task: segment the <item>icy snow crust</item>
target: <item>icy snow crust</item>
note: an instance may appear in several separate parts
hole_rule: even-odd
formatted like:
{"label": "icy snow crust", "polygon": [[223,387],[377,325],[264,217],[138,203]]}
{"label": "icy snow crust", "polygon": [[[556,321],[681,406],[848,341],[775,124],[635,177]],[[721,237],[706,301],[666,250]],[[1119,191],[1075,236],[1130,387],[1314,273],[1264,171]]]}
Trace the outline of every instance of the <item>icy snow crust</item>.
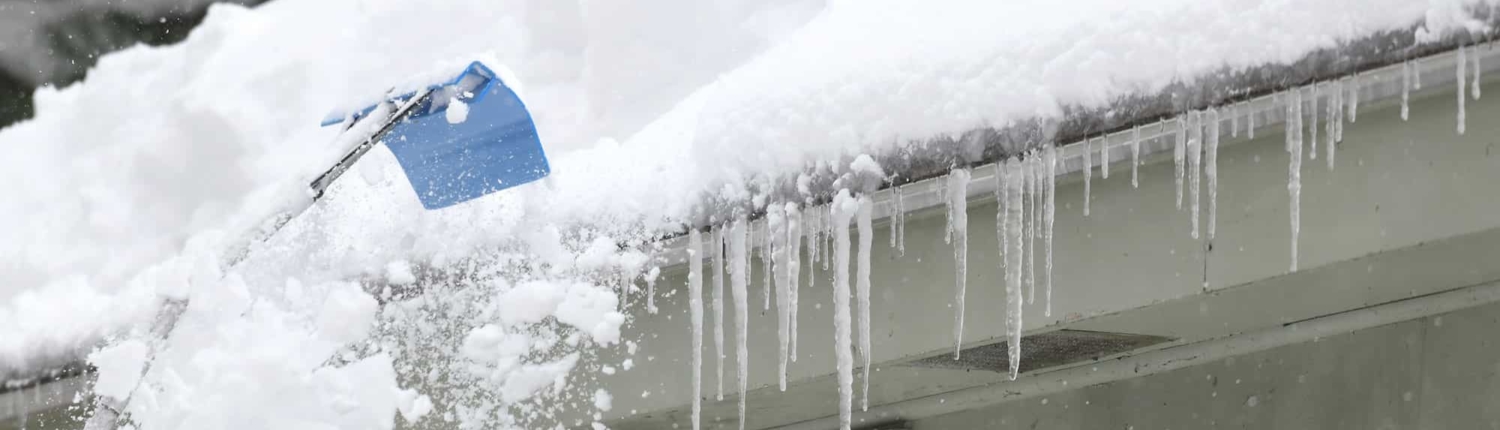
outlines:
{"label": "icy snow crust", "polygon": [[[1020,151],[1258,89],[1248,70],[1267,66],[1298,79],[1328,72],[1302,58],[1319,49],[1377,49],[1343,44],[1368,35],[1409,40],[1411,33],[1432,40],[1454,28],[1477,28],[1460,1],[1355,0],[1266,4],[1248,1],[1056,2],[744,2],[712,8],[682,1],[648,7],[585,3],[581,6],[464,0],[451,2],[280,0],[255,10],[216,5],[200,28],[180,46],[132,49],[105,57],[81,85],[37,93],[37,119],[0,131],[0,179],[13,186],[0,201],[0,327],[0,375],[80,356],[105,339],[113,345],[92,355],[110,394],[131,393],[130,417],[143,428],[269,428],[322,425],[338,428],[390,428],[396,419],[439,419],[465,426],[544,426],[561,421],[568,404],[594,404],[601,374],[612,374],[616,365],[594,359],[598,347],[621,345],[622,305],[639,277],[656,266],[653,239],[762,212],[766,205],[823,202],[839,188],[865,194],[881,186],[884,172],[900,173],[903,181]],[[388,151],[374,151],[329,191],[327,198],[232,270],[222,271],[218,251],[266,209],[287,201],[340,150],[336,127],[316,127],[326,111],[364,104],[391,88],[412,88],[451,74],[475,58],[496,67],[533,110],[555,167],[549,180],[442,211],[421,211]],[[163,296],[193,298],[166,349],[143,361],[137,345]],[[373,298],[348,278],[376,280]],[[847,237],[842,237],[837,258],[847,260]],[[745,313],[744,296],[734,295],[736,313]],[[132,378],[148,360],[152,372]]]}

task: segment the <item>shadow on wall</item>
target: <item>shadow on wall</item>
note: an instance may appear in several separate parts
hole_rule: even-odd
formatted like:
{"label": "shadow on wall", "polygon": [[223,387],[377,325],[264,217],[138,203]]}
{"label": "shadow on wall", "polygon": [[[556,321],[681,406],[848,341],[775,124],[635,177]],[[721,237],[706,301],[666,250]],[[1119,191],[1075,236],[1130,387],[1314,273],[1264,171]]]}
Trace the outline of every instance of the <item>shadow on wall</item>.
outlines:
{"label": "shadow on wall", "polygon": [[[160,14],[145,16],[125,12],[95,8],[80,8],[62,16],[59,20],[38,26],[39,42],[33,49],[46,49],[52,64],[10,64],[0,68],[0,129],[34,116],[33,93],[38,86],[47,85],[61,87],[82,80],[100,56],[140,43],[155,46],[171,44],[181,41],[204,19],[207,11],[207,2],[189,7],[173,8]],[[15,70],[39,71],[40,79],[34,80],[14,75]],[[230,0],[230,2],[254,6],[267,0]]]}

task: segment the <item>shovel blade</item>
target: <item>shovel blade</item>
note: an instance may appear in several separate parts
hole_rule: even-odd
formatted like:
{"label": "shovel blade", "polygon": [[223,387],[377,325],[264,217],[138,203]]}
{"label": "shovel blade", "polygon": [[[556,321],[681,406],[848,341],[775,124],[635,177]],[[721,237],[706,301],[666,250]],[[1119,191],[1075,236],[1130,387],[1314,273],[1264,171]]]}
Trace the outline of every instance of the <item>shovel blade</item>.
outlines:
{"label": "shovel blade", "polygon": [[515,92],[501,80],[499,76],[481,63],[474,62],[452,81],[434,88],[428,98],[406,119],[394,125],[384,138],[385,143],[395,156],[423,206],[429,210],[447,207],[546,177],[550,172],[550,167],[530,113]]}

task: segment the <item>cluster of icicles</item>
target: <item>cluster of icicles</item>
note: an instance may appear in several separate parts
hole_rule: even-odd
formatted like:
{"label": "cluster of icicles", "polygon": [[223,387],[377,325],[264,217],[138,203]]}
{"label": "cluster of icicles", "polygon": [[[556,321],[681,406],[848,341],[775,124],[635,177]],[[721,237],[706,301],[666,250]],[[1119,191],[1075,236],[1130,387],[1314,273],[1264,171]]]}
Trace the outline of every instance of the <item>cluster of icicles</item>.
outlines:
{"label": "cluster of icicles", "polygon": [[[779,345],[779,387],[785,391],[788,364],[797,358],[797,314],[803,243],[805,239],[809,263],[819,263],[835,272],[834,285],[837,359],[839,372],[841,406],[846,422],[852,408],[854,352],[852,348],[850,289],[850,223],[856,224],[858,232],[858,266],[855,282],[859,326],[858,341],[860,355],[863,360],[865,400],[861,407],[868,407],[868,384],[870,364],[870,257],[873,240],[872,216],[874,203],[868,195],[853,196],[848,190],[841,190],[830,205],[803,213],[796,203],[774,204],[767,207],[764,228],[756,234],[746,216],[741,215],[725,226],[710,232],[706,254],[703,234],[696,230],[690,232],[688,245],[690,309],[693,332],[693,365],[694,395],[692,417],[694,429],[699,427],[701,411],[704,259],[711,259],[712,283],[712,302],[716,359],[717,400],[722,400],[724,389],[724,306],[726,277],[735,312],[735,337],[738,365],[740,428],[744,428],[748,374],[748,292],[751,243],[759,241],[765,276],[764,310],[772,307],[772,291],[777,312]],[[815,285],[816,276],[809,270],[808,287]],[[899,233],[904,229],[898,221],[892,230]],[[899,236],[891,242],[896,246],[904,246]]]}
{"label": "cluster of icicles", "polygon": [[[779,347],[779,386],[785,391],[788,362],[796,362],[799,287],[804,240],[808,261],[833,270],[835,337],[841,429],[851,428],[855,355],[862,359],[861,409],[867,409],[871,359],[870,316],[870,256],[873,237],[871,195],[840,190],[829,205],[804,210],[796,203],[768,205],[764,227],[755,233],[744,214],[708,234],[707,254],[702,232],[689,232],[690,307],[693,336],[693,429],[699,428],[701,411],[704,259],[711,259],[717,399],[723,400],[725,278],[729,280],[735,313],[739,390],[740,428],[744,428],[747,382],[748,286],[751,250],[759,242],[765,276],[763,309],[777,308]],[[1052,317],[1053,234],[1056,191],[1055,179],[1066,152],[1050,144],[997,164],[993,177],[998,208],[996,220],[1006,298],[1006,332],[1011,380],[1019,376],[1023,305],[1035,304],[1038,282],[1044,286],[1045,316]],[[1360,76],[1312,84],[1273,96],[1274,103],[1284,109],[1291,225],[1291,271],[1297,269],[1303,147],[1309,145],[1308,157],[1316,160],[1319,141],[1319,115],[1323,116],[1322,135],[1327,168],[1333,170],[1337,146],[1343,140],[1343,123],[1357,121]],[[1247,138],[1254,139],[1258,112],[1240,105],[1187,112],[1170,121],[1157,122],[1154,138],[1172,138],[1177,210],[1184,210],[1184,195],[1191,215],[1190,236],[1200,238],[1200,189],[1207,190],[1207,239],[1215,239],[1217,215],[1218,153],[1222,122],[1228,121],[1230,137],[1239,137],[1242,117]],[[941,191],[947,207],[946,241],[953,246],[956,265],[954,339],[956,360],[962,348],[967,270],[969,169],[957,168],[948,175]],[[1109,179],[1112,148],[1107,139],[1097,137],[1080,142],[1083,166],[1084,188],[1083,214],[1088,217],[1096,151],[1102,178]],[[905,205],[901,187],[890,187],[890,246],[904,255]],[[1467,49],[1458,49],[1458,134],[1464,134]],[[1408,119],[1409,89],[1421,89],[1419,65],[1403,64],[1401,118]],[[1137,187],[1142,127],[1134,127],[1121,147],[1129,147],[1132,186]],[[850,224],[854,224],[858,239],[857,266],[853,282],[855,305],[850,304]],[[1472,57],[1472,98],[1479,99],[1481,66],[1477,52]],[[817,278],[810,269],[806,283],[812,288]]]}

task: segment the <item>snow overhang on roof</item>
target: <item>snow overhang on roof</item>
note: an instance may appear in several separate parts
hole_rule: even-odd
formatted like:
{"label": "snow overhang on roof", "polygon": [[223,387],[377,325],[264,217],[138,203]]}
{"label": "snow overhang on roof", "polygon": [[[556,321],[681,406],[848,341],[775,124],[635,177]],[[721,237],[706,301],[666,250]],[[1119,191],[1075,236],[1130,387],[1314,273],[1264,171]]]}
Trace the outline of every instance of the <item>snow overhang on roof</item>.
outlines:
{"label": "snow overhang on roof", "polygon": [[[874,154],[874,158],[887,176],[883,178],[862,178],[859,184],[845,184],[820,164],[801,172],[811,180],[799,185],[795,174],[784,176],[768,189],[753,190],[754,195],[767,196],[749,207],[711,195],[701,207],[708,208],[698,221],[703,228],[732,219],[736,211],[749,210],[751,220],[764,216],[764,203],[776,200],[801,201],[810,205],[828,203],[840,188],[871,192],[945,176],[954,169],[991,165],[1049,145],[1064,147],[1100,137],[1125,133],[1133,128],[1179,119],[1190,112],[1228,107],[1304,86],[1359,76],[1367,71],[1422,59],[1468,45],[1493,43],[1496,33],[1452,33],[1433,41],[1418,41],[1425,30],[1421,24],[1404,29],[1383,31],[1330,48],[1315,50],[1292,64],[1269,64],[1241,70],[1224,69],[1186,81],[1177,81],[1155,93],[1137,93],[1119,98],[1100,108],[1064,106],[1061,118],[1038,116],[1006,126],[977,128],[954,136],[937,136],[909,142],[896,152]],[[1063,161],[1068,155],[1060,155],[1060,175],[1082,169],[1082,160]],[[1492,29],[1500,22],[1492,17],[1487,21]],[[906,211],[918,210],[925,206],[907,206]],[[848,164],[848,160],[826,160]]]}

